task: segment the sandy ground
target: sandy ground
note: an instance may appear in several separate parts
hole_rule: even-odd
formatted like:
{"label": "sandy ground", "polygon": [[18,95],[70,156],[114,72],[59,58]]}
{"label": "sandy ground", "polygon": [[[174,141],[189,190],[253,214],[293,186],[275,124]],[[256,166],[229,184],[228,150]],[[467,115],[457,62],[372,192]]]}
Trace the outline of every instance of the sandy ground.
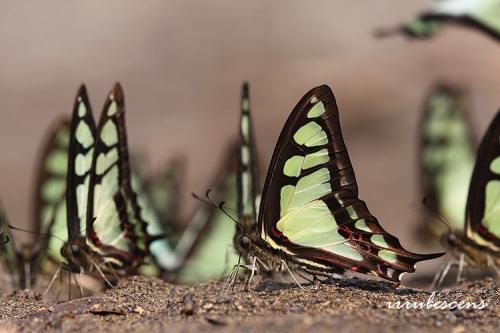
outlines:
{"label": "sandy ground", "polygon": [[434,301],[454,301],[485,302],[488,306],[481,310],[388,309],[386,302],[426,302],[432,292],[402,287],[395,289],[385,282],[369,281],[357,279],[337,280],[306,285],[304,290],[293,284],[257,278],[250,291],[243,291],[241,282],[234,291],[221,296],[222,280],[194,286],[178,286],[169,284],[157,279],[134,277],[120,283],[118,287],[99,295],[52,304],[39,300],[39,295],[29,291],[19,291],[3,297],[0,313],[0,331],[5,332],[149,332],[232,332],[236,331],[243,332],[371,332],[499,332],[500,304],[500,285],[491,279],[463,283],[441,291],[435,295]]}

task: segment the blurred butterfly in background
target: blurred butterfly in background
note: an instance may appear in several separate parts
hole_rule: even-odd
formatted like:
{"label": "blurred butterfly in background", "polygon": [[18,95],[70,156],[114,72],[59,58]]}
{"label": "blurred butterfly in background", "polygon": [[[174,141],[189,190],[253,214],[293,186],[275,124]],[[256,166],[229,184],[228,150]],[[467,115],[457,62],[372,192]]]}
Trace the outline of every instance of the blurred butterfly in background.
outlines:
{"label": "blurred butterfly in background", "polygon": [[[454,229],[463,229],[465,222],[464,214],[469,186],[475,159],[475,146],[467,111],[467,105],[464,94],[456,88],[445,85],[437,85],[432,90],[425,102],[423,115],[420,124],[420,147],[419,151],[420,171],[420,179],[423,197],[431,210],[441,217]],[[442,238],[444,232],[443,226],[434,219],[428,219],[425,224],[421,224],[417,234],[422,241],[428,242]]]}
{"label": "blurred butterfly in background", "polygon": [[416,18],[405,24],[396,30],[381,31],[377,33],[380,37],[392,34],[396,32],[400,32],[412,37],[419,38],[426,38],[431,37],[441,30],[444,25],[450,21],[478,28],[496,39],[500,39],[500,0],[434,0],[430,8],[425,11]]}
{"label": "blurred butterfly in background", "polygon": [[233,243],[236,225],[215,203],[224,201],[226,207],[236,207],[236,181],[235,177],[236,145],[230,145],[225,154],[217,173],[209,196],[212,202],[198,206],[188,223],[177,243],[176,253],[182,260],[178,269],[172,273],[170,278],[179,283],[187,283],[192,284],[218,278],[228,274],[238,261],[238,256],[234,250]]}
{"label": "blurred butterfly in background", "polygon": [[463,228],[451,227],[446,238],[447,243],[454,255],[460,259],[459,261],[449,261],[436,276],[432,285],[440,286],[452,265],[459,265],[457,280],[459,280],[463,265],[493,271],[500,277],[500,112],[498,112],[490,124],[482,140],[478,150],[475,165],[472,173],[465,211],[465,223]]}
{"label": "blurred butterfly in background", "polygon": [[292,271],[308,273],[314,277],[321,276],[329,277],[348,271],[368,274],[399,283],[403,272],[415,272],[415,264],[420,261],[436,258],[443,254],[416,254],[403,249],[397,238],[387,233],[369,211],[365,203],[358,198],[358,190],[352,166],[342,137],[338,111],[333,93],[328,86],[320,86],[309,91],[299,102],[289,116],[279,137],[266,178],[258,213],[255,204],[257,184],[255,165],[255,148],[250,118],[250,109],[243,104],[241,119],[241,141],[238,174],[238,214],[242,229],[237,231],[235,245],[246,260],[261,270],[269,272],[287,269],[293,278]]}
{"label": "blurred butterfly in background", "polygon": [[0,210],[0,225],[4,234],[9,238],[10,242],[0,248],[0,258],[11,276],[14,288],[29,289],[34,285],[39,274],[43,272],[50,273],[54,271],[54,262],[59,260],[62,243],[61,237],[66,235],[65,229],[66,221],[65,216],[66,212],[65,199],[67,166],[68,162],[69,130],[69,121],[63,120],[57,122],[50,131],[47,142],[44,146],[37,171],[38,179],[35,187],[34,206],[33,233],[37,237],[35,241],[27,244],[23,244],[18,249],[11,233],[7,217],[4,211]]}

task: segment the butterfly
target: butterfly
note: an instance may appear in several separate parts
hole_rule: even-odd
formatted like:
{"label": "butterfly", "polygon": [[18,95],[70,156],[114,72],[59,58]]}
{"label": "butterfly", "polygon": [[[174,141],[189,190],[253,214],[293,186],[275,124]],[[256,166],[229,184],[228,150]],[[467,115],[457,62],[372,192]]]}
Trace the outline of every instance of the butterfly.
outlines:
{"label": "butterfly", "polygon": [[238,173],[238,214],[242,228],[236,234],[235,247],[253,266],[269,272],[283,270],[309,273],[312,277],[321,276],[329,277],[348,271],[368,274],[399,283],[403,273],[415,271],[415,264],[420,261],[436,258],[444,254],[418,254],[407,251],[400,244],[397,238],[387,233],[369,211],[365,203],[358,198],[358,189],[354,173],[341,132],[338,109],[331,89],[324,84],[309,91],[298,103],[291,113],[280,135],[274,151],[263,188],[258,215],[255,203],[257,188],[255,161],[256,156],[248,104],[243,97],[240,128],[241,140]]}
{"label": "butterfly", "polygon": [[456,21],[466,25],[475,27],[485,32],[496,39],[500,38],[500,0],[441,0],[434,1],[430,8],[408,23],[402,26],[401,31],[410,36],[419,38],[432,36],[440,30],[444,25],[446,21]]}
{"label": "butterfly", "polygon": [[71,122],[66,194],[67,216],[67,239],[60,251],[65,261],[65,267],[74,272],[83,272],[101,276],[107,281],[106,276],[118,277],[134,273],[149,253],[149,245],[155,239],[148,234],[146,220],[143,215],[146,211],[141,209],[140,199],[132,187],[125,123],[124,93],[118,82],[107,96],[99,122],[96,127],[85,86],[80,87],[76,99]]}
{"label": "butterfly", "polygon": [[225,211],[221,210],[215,203],[223,200],[225,205],[233,208],[236,204],[236,193],[235,158],[236,145],[230,145],[226,152],[213,183],[214,187],[210,192],[209,198],[214,202],[198,206],[178,241],[176,248],[176,252],[181,260],[178,270],[172,272],[173,280],[180,283],[195,283],[207,281],[225,275],[231,267],[237,264],[238,257],[234,250],[233,243],[235,232],[235,224],[228,217]]}
{"label": "butterfly", "polygon": [[[456,88],[441,84],[434,87],[426,100],[422,119],[420,123],[420,148],[419,152],[420,168],[420,178],[423,195],[429,208],[441,216],[455,229],[463,229],[465,223],[464,214],[471,175],[473,170],[475,158],[475,144],[466,108],[467,104],[464,95]],[[417,232],[422,240],[427,241],[438,239],[442,234],[442,226],[434,221],[427,221]]]}
{"label": "butterfly", "polygon": [[38,179],[35,186],[34,225],[35,230],[31,233],[37,235],[37,239],[33,242],[21,245],[20,250],[16,246],[16,242],[10,231],[11,227],[4,211],[0,209],[0,227],[10,241],[9,243],[0,248],[0,256],[12,279],[14,288],[30,289],[36,282],[37,275],[43,272],[50,272],[54,269],[51,264],[60,258],[60,248],[62,244],[60,237],[64,237],[65,217],[66,210],[65,201],[67,161],[67,157],[69,142],[69,122],[65,119],[57,121],[50,130],[47,142],[44,145],[38,168]]}
{"label": "butterfly", "polygon": [[500,112],[497,112],[480,143],[474,168],[472,173],[465,211],[465,225],[460,229],[452,227],[446,236],[447,243],[455,255],[460,258],[460,262],[450,261],[436,276],[435,281],[440,285],[444,279],[450,267],[455,264],[459,264],[459,273],[456,280],[460,279],[461,268],[464,264],[483,269],[495,269],[497,276],[500,276]]}

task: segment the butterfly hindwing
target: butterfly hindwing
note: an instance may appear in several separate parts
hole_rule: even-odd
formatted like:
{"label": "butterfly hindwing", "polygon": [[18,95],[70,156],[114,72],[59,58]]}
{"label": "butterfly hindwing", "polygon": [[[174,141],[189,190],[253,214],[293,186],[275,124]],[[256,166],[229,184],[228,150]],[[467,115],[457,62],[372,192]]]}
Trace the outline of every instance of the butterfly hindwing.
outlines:
{"label": "butterfly hindwing", "polygon": [[465,230],[466,236],[474,241],[478,244],[496,252],[500,251],[500,112],[498,112],[489,127],[483,138],[480,146],[478,150],[477,159],[474,169],[468,197],[466,213],[466,226]]}
{"label": "butterfly hindwing", "polygon": [[358,189],[353,169],[342,136],[339,121],[339,115],[334,96],[329,87],[321,85],[307,93],[294,109],[284,126],[274,152],[265,182],[259,216],[259,225],[262,239],[273,248],[284,252],[293,260],[301,264],[324,271],[342,272],[347,269],[363,273],[368,273],[394,281],[399,281],[401,273],[414,271],[414,264],[419,261],[433,258],[439,255],[422,255],[409,252],[402,248],[397,238],[387,233],[369,211],[365,203],[358,198]]}

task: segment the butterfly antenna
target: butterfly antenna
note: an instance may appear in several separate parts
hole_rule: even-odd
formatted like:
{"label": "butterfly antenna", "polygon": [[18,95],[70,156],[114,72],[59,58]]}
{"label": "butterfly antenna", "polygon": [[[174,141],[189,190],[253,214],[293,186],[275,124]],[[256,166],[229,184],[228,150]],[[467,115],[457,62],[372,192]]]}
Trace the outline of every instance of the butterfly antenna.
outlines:
{"label": "butterfly antenna", "polygon": [[221,201],[223,202],[219,203],[214,199],[210,196],[212,189],[208,189],[205,194],[206,199],[200,197],[196,194],[195,193],[191,193],[194,198],[210,206],[216,207],[217,208],[221,211],[237,225],[240,230],[244,233],[242,225],[230,214],[229,214],[224,206],[225,202],[226,201]]}
{"label": "butterfly antenna", "polygon": [[[54,237],[54,238],[59,240],[64,243],[66,242],[65,240],[53,234],[47,233],[37,232],[29,230],[16,227],[10,224],[8,224],[8,227],[13,230],[24,232],[41,236],[50,237]],[[8,238],[7,235],[6,237]]]}
{"label": "butterfly antenna", "polygon": [[244,234],[244,230],[242,226],[238,221],[237,219],[236,219],[230,214],[229,213],[224,206],[226,202],[224,201],[217,203],[217,201],[210,196],[210,194],[212,190],[210,188],[206,193],[206,197],[213,205],[217,206],[220,211],[222,212],[229,218],[239,227],[240,231]]}
{"label": "butterfly antenna", "polygon": [[427,208],[428,212],[430,215],[438,220],[447,228],[448,232],[448,233],[452,233],[453,231],[449,223],[444,217],[439,214],[433,209],[429,203],[428,198],[429,197],[424,197],[422,201],[423,205]]}
{"label": "butterfly antenna", "polygon": [[[213,206],[214,204],[211,202],[200,197],[195,193],[191,193],[191,194],[195,199],[200,201],[210,206]],[[218,207],[218,205],[216,205],[214,206]]]}

